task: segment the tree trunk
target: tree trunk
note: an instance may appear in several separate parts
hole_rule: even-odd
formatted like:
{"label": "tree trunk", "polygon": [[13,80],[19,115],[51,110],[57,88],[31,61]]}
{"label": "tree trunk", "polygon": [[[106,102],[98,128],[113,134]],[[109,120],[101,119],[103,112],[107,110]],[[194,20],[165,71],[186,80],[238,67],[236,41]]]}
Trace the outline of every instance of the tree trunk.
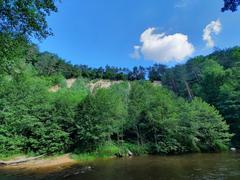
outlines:
{"label": "tree trunk", "polygon": [[178,92],[175,81],[176,80],[172,79],[172,84],[173,90],[175,93],[179,93]]}
{"label": "tree trunk", "polygon": [[17,164],[23,163],[34,160],[38,159],[42,157],[44,157],[44,155],[39,156],[30,158],[28,158],[22,159],[14,161],[0,161],[0,166],[14,165]]}
{"label": "tree trunk", "polygon": [[189,99],[192,100],[193,98],[189,85],[187,81],[185,79],[184,82],[188,93]]}

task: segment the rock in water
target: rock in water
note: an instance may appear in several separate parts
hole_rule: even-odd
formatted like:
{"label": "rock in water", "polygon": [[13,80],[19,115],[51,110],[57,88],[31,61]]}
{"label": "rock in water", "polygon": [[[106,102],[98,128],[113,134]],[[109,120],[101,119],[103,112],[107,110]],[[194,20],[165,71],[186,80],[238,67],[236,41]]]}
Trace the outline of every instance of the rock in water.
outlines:
{"label": "rock in water", "polygon": [[128,152],[128,156],[131,156],[129,157],[133,156],[133,154],[129,149]]}

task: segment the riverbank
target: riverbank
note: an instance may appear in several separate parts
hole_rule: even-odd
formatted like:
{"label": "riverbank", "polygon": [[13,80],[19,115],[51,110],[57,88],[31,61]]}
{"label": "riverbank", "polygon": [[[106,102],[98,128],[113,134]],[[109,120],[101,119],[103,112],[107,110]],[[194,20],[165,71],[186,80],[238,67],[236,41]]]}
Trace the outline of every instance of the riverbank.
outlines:
{"label": "riverbank", "polygon": [[2,162],[2,166],[0,166],[0,169],[11,170],[18,170],[35,171],[33,172],[40,171],[45,173],[52,172],[53,172],[68,168],[75,165],[84,165],[89,162],[99,159],[111,159],[119,157],[129,156],[133,155],[132,151],[136,155],[140,155],[140,150],[135,150],[138,148],[133,145],[127,144],[123,145],[125,146],[120,146],[113,144],[109,143],[99,147],[94,151],[90,153],[74,153],[55,156],[51,156],[47,157],[44,156],[39,158],[35,157],[29,157],[22,155],[13,155],[15,156],[5,158]]}
{"label": "riverbank", "polygon": [[111,159],[122,157],[137,156],[142,156],[148,153],[144,148],[142,149],[135,145],[129,144],[122,144],[121,146],[114,144],[109,143],[99,147],[94,152],[88,153],[65,154],[63,155],[45,157],[36,158],[38,157],[29,157],[18,155],[20,156],[14,155],[16,156],[9,157],[2,162],[19,162],[22,158],[27,160],[19,163],[6,163],[0,166],[0,170],[22,170],[36,172],[50,173],[60,171],[65,169],[70,168],[75,165],[85,166],[90,163],[96,160]]}
{"label": "riverbank", "polygon": [[[32,179],[66,179],[73,180],[77,179],[100,180],[104,179],[113,180],[125,180],[136,179],[140,180],[151,179],[177,179],[181,180],[190,179],[240,179],[240,173],[239,169],[240,161],[240,154],[228,152],[229,153],[201,153],[166,156],[138,156],[130,158],[98,159],[92,162],[88,162],[83,165],[79,163],[68,166],[62,166],[59,164],[55,164],[54,170],[51,166],[44,169],[40,168],[37,168],[33,170],[21,169],[18,166],[14,168],[4,170],[0,168],[0,179],[8,180],[15,179],[27,180]],[[61,160],[64,155],[57,158]],[[51,161],[56,160],[56,158],[51,159]]]}
{"label": "riverbank", "polygon": [[63,155],[51,157],[45,157],[38,159],[33,160],[21,163],[11,165],[1,166],[0,165],[0,169],[7,170],[17,170],[36,171],[40,171],[46,173],[58,171],[62,171],[61,170],[72,166],[78,163],[78,161],[73,159],[70,154],[65,154]]}

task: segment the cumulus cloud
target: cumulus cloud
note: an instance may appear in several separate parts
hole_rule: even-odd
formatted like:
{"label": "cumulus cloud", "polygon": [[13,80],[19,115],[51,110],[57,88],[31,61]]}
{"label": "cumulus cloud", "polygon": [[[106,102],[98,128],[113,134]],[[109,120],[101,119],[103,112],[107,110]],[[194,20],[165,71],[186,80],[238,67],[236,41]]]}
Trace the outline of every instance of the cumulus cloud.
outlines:
{"label": "cumulus cloud", "polygon": [[150,60],[152,60],[158,63],[167,64],[171,62],[179,63],[183,61],[186,57],[191,56],[194,51],[194,47],[188,40],[188,36],[180,33],[178,33],[171,35],[167,35],[164,33],[155,33],[156,28],[149,28],[143,32],[141,36],[140,41],[142,44],[141,46],[135,46],[134,48],[134,52],[131,57],[136,57],[140,58],[140,55],[143,55],[145,59]]}
{"label": "cumulus cloud", "polygon": [[214,47],[215,45],[215,43],[212,36],[213,36],[213,34],[217,35],[221,32],[222,26],[220,20],[215,20],[217,21],[213,21],[204,28],[203,33],[203,40],[206,41],[206,46],[209,47]]}

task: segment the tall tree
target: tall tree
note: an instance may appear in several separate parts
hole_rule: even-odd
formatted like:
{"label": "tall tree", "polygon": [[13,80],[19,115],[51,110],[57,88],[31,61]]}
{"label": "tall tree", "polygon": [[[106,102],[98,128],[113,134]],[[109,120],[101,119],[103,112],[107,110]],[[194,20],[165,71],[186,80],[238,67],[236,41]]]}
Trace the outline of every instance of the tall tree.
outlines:
{"label": "tall tree", "polygon": [[128,76],[128,80],[134,81],[132,80],[144,80],[145,78],[146,71],[144,67],[140,66],[138,67],[134,67],[132,71],[130,72],[129,72]]}
{"label": "tall tree", "polygon": [[149,75],[148,73],[149,80],[154,81],[161,81],[162,79],[162,77],[166,70],[166,66],[164,65],[158,64],[154,64],[153,66],[148,68],[148,71]]}
{"label": "tall tree", "polygon": [[240,4],[240,0],[224,0],[224,7],[222,9],[223,12],[229,10],[233,11],[231,12],[237,11],[237,8]]}
{"label": "tall tree", "polygon": [[0,31],[10,33],[14,35],[18,34],[19,35],[33,36],[40,39],[45,38],[50,35],[52,34],[51,31],[48,26],[46,19],[46,17],[50,15],[51,12],[57,12],[57,8],[55,5],[55,0],[1,0],[0,3]]}
{"label": "tall tree", "polygon": [[240,136],[240,113],[239,115],[240,109],[240,77],[239,73],[240,69],[240,66],[231,69],[226,71],[226,80],[222,86],[220,88],[218,101],[217,106],[218,108],[225,118],[230,126],[231,131],[236,135],[233,138],[233,142],[235,146],[240,147],[240,140],[239,142]]}
{"label": "tall tree", "polygon": [[25,63],[26,59],[26,56],[29,45],[25,38],[19,37],[13,37],[8,34],[0,33],[0,65],[1,63],[0,70],[0,74],[5,74],[12,75],[20,73],[24,68]]}

